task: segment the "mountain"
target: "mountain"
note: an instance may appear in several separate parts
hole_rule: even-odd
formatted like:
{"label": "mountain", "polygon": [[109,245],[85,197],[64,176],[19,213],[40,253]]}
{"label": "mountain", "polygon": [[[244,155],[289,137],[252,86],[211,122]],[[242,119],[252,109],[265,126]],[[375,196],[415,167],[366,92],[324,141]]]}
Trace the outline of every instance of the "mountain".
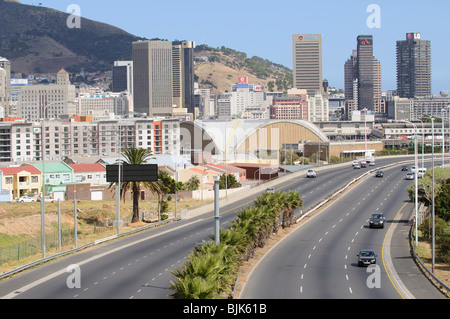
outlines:
{"label": "mountain", "polygon": [[[81,71],[100,71],[111,70],[114,60],[131,60],[132,52],[132,42],[145,39],[130,34],[123,30],[107,24],[87,19],[81,18],[80,28],[68,28],[67,23],[70,14],[52,9],[39,6],[24,5],[15,0],[0,0],[0,19],[1,23],[0,42],[0,55],[11,61],[12,72],[25,74],[42,73],[56,73],[63,67],[71,73],[77,73]],[[284,91],[292,86],[292,71],[283,66],[258,57],[248,57],[245,53],[224,47],[218,48],[212,48],[206,45],[198,45],[195,51],[196,60],[195,73],[201,88],[209,88],[216,94],[230,90],[232,84],[236,83],[239,77],[243,76],[248,77],[249,83],[263,85],[271,91]]]}
{"label": "mountain", "polygon": [[249,84],[264,85],[267,91],[285,91],[293,86],[293,75],[292,70],[284,66],[256,56],[250,58],[243,52],[236,51],[232,49],[224,47],[218,48],[212,48],[205,45],[198,45],[195,51],[196,62],[195,67],[195,74],[198,78],[197,80],[202,88],[210,88],[212,93],[218,94],[231,90],[231,85],[237,83],[239,77],[247,77]]}
{"label": "mountain", "polygon": [[88,71],[110,69],[115,60],[131,60],[131,43],[139,38],[113,26],[83,18],[81,18],[81,28],[69,28],[66,23],[70,14],[48,8],[21,4],[20,2],[11,0],[0,0],[0,20],[2,25],[0,35],[0,56],[8,58],[11,62],[13,71],[27,74],[34,73],[55,73],[64,66],[68,71],[77,72],[82,68]]}

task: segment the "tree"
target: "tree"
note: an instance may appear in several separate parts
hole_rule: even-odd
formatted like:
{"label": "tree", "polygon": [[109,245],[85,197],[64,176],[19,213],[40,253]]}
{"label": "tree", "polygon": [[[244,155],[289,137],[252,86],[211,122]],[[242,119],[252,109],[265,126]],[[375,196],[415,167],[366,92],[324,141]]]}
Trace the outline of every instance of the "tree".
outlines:
{"label": "tree", "polygon": [[[145,186],[153,193],[159,194],[163,192],[163,187],[162,182],[158,181],[156,182],[122,182],[121,184],[120,197],[125,200],[127,191],[132,192],[133,200],[133,211],[131,223],[139,222],[139,201],[141,185]],[[118,160],[118,162],[125,166],[126,165],[146,165],[152,154],[151,150],[139,148],[131,147],[130,148],[124,149],[122,153],[123,160]],[[110,189],[116,183],[111,183],[109,187]]]}
{"label": "tree", "polygon": [[199,176],[193,175],[184,185],[184,189],[188,191],[193,191],[198,190],[200,185],[200,181],[198,177]]}
{"label": "tree", "polygon": [[164,196],[168,194],[174,194],[181,190],[183,187],[183,183],[181,182],[176,182],[173,178],[169,176],[167,172],[163,171],[159,172],[159,181],[161,184],[161,192],[157,193],[158,197],[158,202],[159,206],[158,208],[159,220],[160,218],[160,213],[166,211],[161,209],[163,205]]}
{"label": "tree", "polygon": [[450,183],[445,183],[442,187],[435,199],[436,211],[436,215],[448,222],[450,221]]}
{"label": "tree", "polygon": [[241,187],[241,184],[237,181],[235,176],[232,174],[227,175],[223,174],[220,176],[219,185],[219,189],[224,189],[237,188]]}

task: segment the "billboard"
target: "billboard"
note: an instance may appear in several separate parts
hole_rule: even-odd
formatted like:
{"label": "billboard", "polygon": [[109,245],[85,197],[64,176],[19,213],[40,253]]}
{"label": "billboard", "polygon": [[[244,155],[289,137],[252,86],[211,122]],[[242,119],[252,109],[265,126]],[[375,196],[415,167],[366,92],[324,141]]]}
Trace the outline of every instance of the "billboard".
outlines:
{"label": "billboard", "polygon": [[248,84],[248,77],[239,77],[238,80],[238,84]]}
{"label": "billboard", "polygon": [[[158,165],[154,164],[144,165],[131,165],[125,164],[120,167],[121,174],[120,178],[120,182],[151,182],[158,181]],[[107,178],[107,182],[110,183],[115,182],[119,182],[119,165],[106,165]]]}

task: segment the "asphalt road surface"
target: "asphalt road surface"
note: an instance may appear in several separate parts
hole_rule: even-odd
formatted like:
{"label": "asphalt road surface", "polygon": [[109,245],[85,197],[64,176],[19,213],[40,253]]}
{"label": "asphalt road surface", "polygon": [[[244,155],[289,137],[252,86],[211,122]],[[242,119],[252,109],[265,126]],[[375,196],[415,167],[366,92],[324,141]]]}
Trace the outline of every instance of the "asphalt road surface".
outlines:
{"label": "asphalt road surface", "polygon": [[[360,182],[332,205],[301,226],[269,252],[254,270],[240,297],[244,299],[376,299],[444,298],[442,294],[420,273],[413,261],[409,252],[408,239],[409,223],[413,206],[409,202],[406,187],[412,183],[404,179],[405,174],[398,166],[384,170],[384,178],[376,178],[374,173]],[[357,255],[361,249],[373,249],[378,256],[376,266],[358,268]],[[386,218],[386,226],[382,229],[369,228],[368,220],[373,212],[382,212]]]}
{"label": "asphalt road surface", "polygon": [[[165,299],[170,298],[170,283],[175,277],[170,273],[181,266],[193,249],[196,243],[209,239],[209,235],[213,233],[213,210],[198,216],[145,231],[100,245],[23,272],[0,282],[0,298],[31,299]],[[316,285],[331,277],[342,278],[335,285],[342,286],[345,282],[347,293],[349,286],[357,294],[361,288],[356,284],[368,276],[363,271],[353,266],[355,252],[363,243],[360,236],[355,235],[356,229],[362,225],[364,218],[368,218],[367,210],[361,219],[343,227],[338,223],[340,229],[335,241],[327,243],[329,248],[314,256],[314,260],[306,262],[314,247],[308,244],[321,240],[318,236],[332,223],[325,214],[312,223],[318,228],[307,231],[311,235],[299,240],[292,239],[296,246],[295,251],[304,252],[299,257],[294,255],[280,265],[276,266],[275,273],[291,269],[291,280],[297,282],[292,287],[290,297],[297,298],[304,296],[319,296],[319,292],[306,287],[314,286],[314,279],[305,278],[305,282],[299,282],[299,270],[307,264],[307,271],[315,267],[329,271],[326,276],[316,274]],[[303,195],[305,209],[316,203],[368,169],[353,170],[350,163],[341,167],[319,171],[316,179],[306,179],[304,174],[294,174],[276,188],[284,191],[295,189]],[[221,227],[226,229],[236,217],[236,212],[251,204],[258,194],[246,197],[245,196],[221,209]],[[382,232],[375,230],[367,240],[379,248]],[[350,246],[352,250],[348,252],[348,262],[329,262],[343,257],[340,252],[345,245]],[[377,166],[400,161],[404,158],[379,158],[377,162]],[[355,202],[349,201],[336,211],[344,210],[351,212]],[[276,283],[277,290],[284,290],[284,281]],[[358,215],[352,211],[353,218],[341,216],[348,222]],[[398,297],[395,291],[390,290],[387,296]],[[351,275],[352,283],[347,282],[345,274]],[[387,287],[389,283],[383,277],[382,286]],[[404,202],[392,206],[394,212]],[[299,293],[301,287],[309,295],[303,295]],[[350,245],[352,238],[358,238],[357,243]],[[362,205],[373,202],[367,198]],[[283,296],[278,293],[271,298],[277,298]],[[331,296],[331,292],[319,297]],[[384,195],[373,195],[380,199]],[[361,234],[368,230],[361,228]],[[272,272],[270,276],[278,277]],[[331,237],[323,237],[322,241]],[[370,210],[377,209],[374,205]]]}

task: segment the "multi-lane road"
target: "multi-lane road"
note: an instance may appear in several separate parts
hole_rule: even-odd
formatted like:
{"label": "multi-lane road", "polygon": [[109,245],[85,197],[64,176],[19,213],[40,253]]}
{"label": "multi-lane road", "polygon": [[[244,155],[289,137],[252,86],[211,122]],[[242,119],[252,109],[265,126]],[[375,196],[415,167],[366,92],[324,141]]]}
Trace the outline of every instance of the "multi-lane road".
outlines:
{"label": "multi-lane road", "polygon": [[[410,256],[408,244],[408,233],[412,207],[405,188],[412,182],[404,180],[405,174],[398,166],[384,170],[384,178],[378,178],[372,174],[359,183],[332,205],[303,225],[292,234],[272,249],[258,265],[249,280],[241,297],[263,299],[267,298],[346,299],[386,299],[409,298],[443,298],[442,294],[437,291],[419,271]],[[361,249],[373,249],[377,255],[377,265],[366,268],[357,266],[357,255]],[[386,218],[386,226],[382,229],[369,228],[368,218],[375,212],[383,213]]]}
{"label": "multi-lane road", "polygon": [[[408,220],[411,207],[403,207],[407,202],[406,184],[398,167],[387,170],[384,179],[371,178],[361,183],[329,208],[306,223],[269,253],[254,271],[241,297],[246,298],[336,298],[371,298],[375,295],[385,298],[402,298],[393,282],[399,272],[387,273],[382,257],[387,247],[385,239],[386,233],[391,227],[380,230],[366,229],[367,220],[372,211],[382,210],[387,217],[389,227],[399,225],[396,213],[406,213]],[[0,281],[0,298],[36,299],[170,299],[170,283],[174,278],[171,272],[181,266],[197,242],[208,240],[213,231],[213,211],[198,216],[122,238],[94,247],[21,273],[13,277]],[[306,179],[304,174],[293,174],[280,180],[276,188],[283,191],[295,189],[302,194],[305,209],[318,202],[370,168],[353,170],[350,163],[345,165],[319,171],[316,179]],[[364,286],[368,276],[365,270],[355,266],[357,250],[364,247],[377,249],[379,257],[381,288],[369,290]],[[235,213],[247,205],[251,205],[258,194],[240,196],[221,209],[221,227],[226,229],[235,218]],[[376,166],[398,162],[404,158],[379,158]],[[401,267],[400,272],[413,273],[409,266],[394,262],[393,267]],[[421,298],[429,295],[428,291],[420,296],[405,296]],[[411,256],[401,256],[404,260]]]}

